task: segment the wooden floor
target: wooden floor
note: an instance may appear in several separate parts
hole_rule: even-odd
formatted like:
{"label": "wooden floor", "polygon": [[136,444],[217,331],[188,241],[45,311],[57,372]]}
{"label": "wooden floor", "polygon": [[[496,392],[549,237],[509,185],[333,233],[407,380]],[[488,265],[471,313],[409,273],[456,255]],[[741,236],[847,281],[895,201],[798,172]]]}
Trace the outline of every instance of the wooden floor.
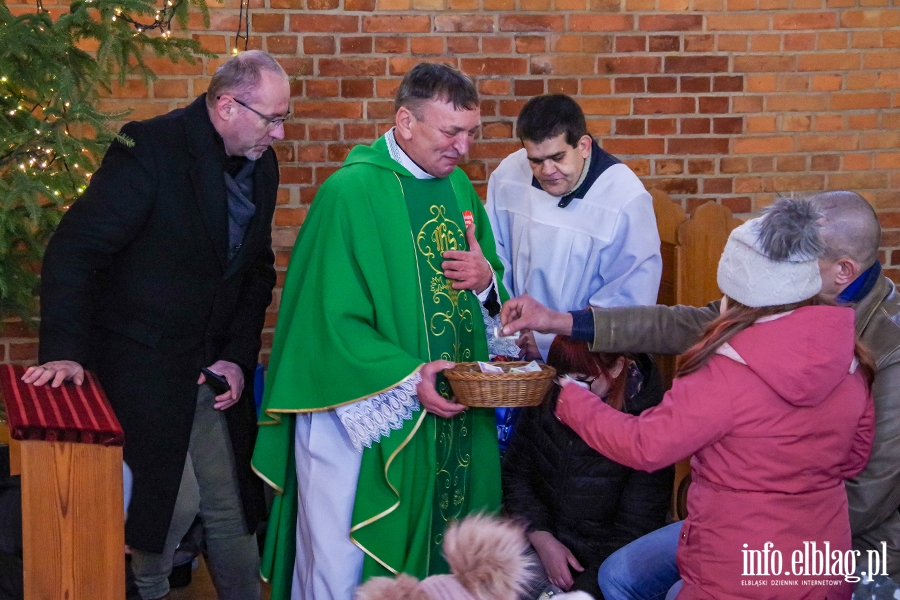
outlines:
{"label": "wooden floor", "polygon": [[[186,587],[171,590],[172,600],[216,600],[217,598],[212,582],[204,561],[200,556],[198,569],[193,569],[191,583]],[[268,585],[263,584],[263,600],[268,600],[270,595]]]}

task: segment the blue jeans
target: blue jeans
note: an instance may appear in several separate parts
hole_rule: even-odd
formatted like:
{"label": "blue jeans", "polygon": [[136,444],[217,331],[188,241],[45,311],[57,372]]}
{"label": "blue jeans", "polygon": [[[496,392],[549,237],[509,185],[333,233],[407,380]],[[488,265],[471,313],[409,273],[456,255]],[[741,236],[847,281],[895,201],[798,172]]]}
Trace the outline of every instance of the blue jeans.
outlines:
{"label": "blue jeans", "polygon": [[670,589],[681,581],[676,561],[676,553],[683,521],[679,521],[650,533],[630,543],[612,554],[604,561],[599,570],[598,582],[606,600],[664,600]]}

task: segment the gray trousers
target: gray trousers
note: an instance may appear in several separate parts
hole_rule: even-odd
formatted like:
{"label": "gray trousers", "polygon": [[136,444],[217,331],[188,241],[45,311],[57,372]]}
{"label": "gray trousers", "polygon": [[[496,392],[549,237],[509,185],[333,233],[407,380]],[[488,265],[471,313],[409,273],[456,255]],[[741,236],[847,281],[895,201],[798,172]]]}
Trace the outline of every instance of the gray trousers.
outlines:
{"label": "gray trousers", "polygon": [[208,564],[219,600],[259,600],[261,593],[259,574],[259,554],[255,534],[248,534],[245,525],[233,454],[225,418],[222,412],[213,408],[215,395],[207,385],[201,385],[198,392],[197,406],[192,428],[190,441],[175,508],[163,552],[159,554],[134,550],[132,554],[132,566],[141,595],[146,600],[161,598],[169,592],[168,576],[172,571],[174,551],[199,513],[203,522],[209,559]]}

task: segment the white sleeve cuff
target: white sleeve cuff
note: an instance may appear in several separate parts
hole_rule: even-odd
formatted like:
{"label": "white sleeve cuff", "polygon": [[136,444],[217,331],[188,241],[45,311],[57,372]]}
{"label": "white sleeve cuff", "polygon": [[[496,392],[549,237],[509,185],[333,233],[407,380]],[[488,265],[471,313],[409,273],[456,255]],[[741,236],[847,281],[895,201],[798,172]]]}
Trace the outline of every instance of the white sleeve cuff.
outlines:
{"label": "white sleeve cuff", "polygon": [[422,378],[418,371],[398,385],[383,393],[358,402],[338,407],[335,411],[356,450],[362,452],[363,447],[369,447],[383,437],[389,436],[391,431],[402,428],[405,421],[411,419],[414,413],[420,410],[420,404],[416,392],[416,387]]}

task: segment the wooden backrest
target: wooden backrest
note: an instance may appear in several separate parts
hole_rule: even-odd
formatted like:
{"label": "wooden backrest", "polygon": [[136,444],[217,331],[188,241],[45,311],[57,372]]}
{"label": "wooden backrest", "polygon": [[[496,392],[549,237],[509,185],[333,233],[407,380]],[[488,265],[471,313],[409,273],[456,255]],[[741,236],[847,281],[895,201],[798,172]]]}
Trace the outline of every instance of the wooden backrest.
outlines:
{"label": "wooden backrest", "polygon": [[[658,304],[701,306],[721,297],[716,278],[718,262],[731,231],[741,223],[727,207],[711,202],[698,207],[688,219],[680,204],[674,202],[667,193],[653,188],[651,194],[660,237],[663,269],[658,300]],[[690,471],[689,458],[677,463],[671,511],[675,519],[680,520],[687,516],[686,503],[687,489],[690,483]],[[674,376],[677,357],[668,355],[657,356],[658,364],[668,387]]]}

